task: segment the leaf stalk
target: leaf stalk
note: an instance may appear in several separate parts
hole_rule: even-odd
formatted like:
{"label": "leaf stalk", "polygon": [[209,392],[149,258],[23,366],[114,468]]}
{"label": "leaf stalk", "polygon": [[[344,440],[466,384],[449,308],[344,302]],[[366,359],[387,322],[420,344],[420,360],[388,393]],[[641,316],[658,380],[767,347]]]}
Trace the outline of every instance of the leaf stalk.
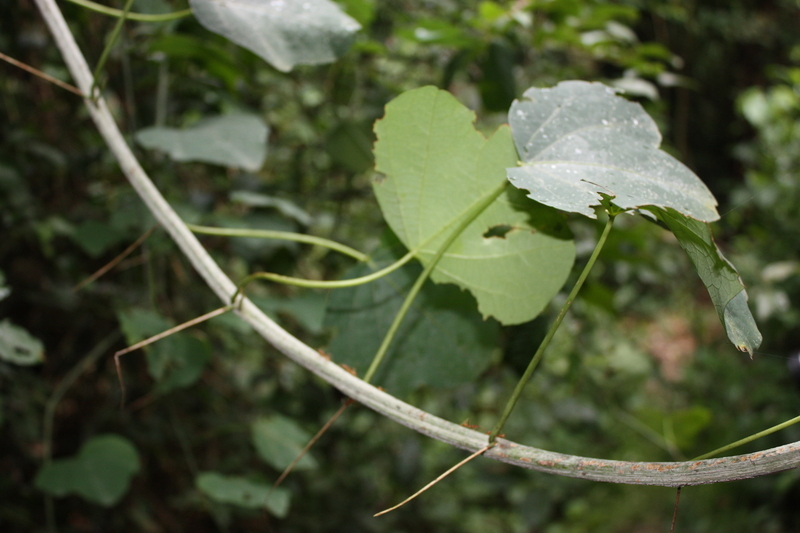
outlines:
{"label": "leaf stalk", "polygon": [[561,309],[557,317],[549,329],[545,337],[539,346],[524,373],[517,384],[502,413],[500,418],[489,435],[489,443],[494,442],[499,434],[515,406],[525,387],[542,358],[545,351],[549,345],[593,267],[606,241],[616,215],[609,213],[608,219],[593,252]]}
{"label": "leaf stalk", "polygon": [[442,243],[433,257],[420,274],[409,292],[394,319],[363,379],[367,384],[371,380],[385,356],[392,341],[418,293],[446,251],[468,226],[504,192],[509,183],[505,179],[502,184],[483,199],[468,210],[455,229]]}

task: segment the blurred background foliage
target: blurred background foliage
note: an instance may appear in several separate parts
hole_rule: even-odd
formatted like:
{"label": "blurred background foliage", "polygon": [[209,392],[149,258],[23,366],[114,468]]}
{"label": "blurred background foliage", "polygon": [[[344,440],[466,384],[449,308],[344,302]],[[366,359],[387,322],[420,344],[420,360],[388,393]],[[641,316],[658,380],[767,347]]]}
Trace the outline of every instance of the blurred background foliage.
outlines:
{"label": "blurred background foliage", "polygon": [[[498,2],[341,0],[340,5],[364,27],[350,51],[336,63],[279,73],[253,54],[204,29],[191,17],[164,23],[129,22],[107,68],[105,96],[159,188],[188,222],[306,232],[339,240],[368,253],[378,248],[385,228],[370,187],[372,127],[387,101],[402,91],[430,83],[447,89],[477,112],[479,129],[490,130],[501,123],[510,102],[529,86],[549,86],[566,79],[598,80],[624,89],[653,115],[662,129],[665,147],[694,169],[718,197],[723,219],[714,225],[717,242],[740,271],[766,342],[752,362],[729,345],[700,281],[672,235],[643,220],[622,216],[597,267],[505,430],[509,438],[546,449],[603,458],[658,461],[690,458],[798,415],[799,392],[786,360],[800,348],[800,219],[800,36],[797,0],[522,0]],[[340,407],[341,395],[273,350],[234,317],[225,315],[123,358],[128,404],[122,411],[112,351],[219,306],[163,231],[156,230],[138,250],[108,274],[76,292],[73,288],[155,224],[127,184],[77,98],[4,63],[0,80],[0,316],[29,349],[27,366],[6,357],[0,364],[0,519],[4,531],[44,531],[48,514],[62,531],[315,531],[582,532],[667,531],[672,515],[673,489],[604,485],[540,474],[478,459],[402,510],[374,520],[370,515],[403,498],[463,457],[463,453],[352,406],[277,492],[265,492],[301,445]],[[679,531],[797,531],[798,473],[791,471],[764,478],[683,490]],[[403,399],[448,419],[489,429],[553,316],[552,310],[530,323],[503,329],[479,379],[456,387],[411,389]],[[151,126],[188,127],[209,116],[242,112],[259,117],[269,126],[267,161],[255,172],[196,163],[180,163],[135,144],[134,133]],[[289,243],[203,237],[209,250],[234,280],[258,269],[316,279],[341,278],[353,261],[315,248]],[[301,339],[324,350],[336,336],[325,320],[326,293],[265,284],[251,289],[256,302]],[[61,79],[69,76],[32,2],[16,2],[0,18],[0,50]],[[98,58],[115,19],[62,2],[78,42],[92,64]],[[576,216],[568,219],[585,261],[596,239],[596,222]],[[746,446],[742,453],[800,440],[800,428],[791,428]],[[135,0],[134,11],[160,13],[186,8],[184,1]],[[107,491],[80,485],[103,469],[120,473]],[[383,331],[337,332],[341,335],[383,336]]]}

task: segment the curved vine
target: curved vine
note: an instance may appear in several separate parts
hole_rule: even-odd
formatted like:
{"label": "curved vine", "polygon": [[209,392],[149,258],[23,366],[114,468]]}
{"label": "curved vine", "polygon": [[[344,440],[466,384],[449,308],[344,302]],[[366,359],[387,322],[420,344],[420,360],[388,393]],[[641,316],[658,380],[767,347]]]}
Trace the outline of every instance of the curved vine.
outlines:
{"label": "curved vine", "polygon": [[[680,462],[625,462],[567,455],[534,448],[498,438],[495,446],[486,452],[484,456],[522,467],[559,475],[606,482],[677,487],[752,478],[800,466],[800,441],[750,454],[711,459]],[[270,319],[245,297],[240,308],[233,310],[266,340],[294,361],[317,375],[351,398],[387,417],[423,434],[466,450],[477,451],[486,446],[489,439],[487,435],[442,419],[406,403],[353,376],[287,332]],[[227,303],[236,290],[236,285],[226,276],[152,183],[126,143],[103,99],[84,100],[95,124],[119,163],[126,177],[157,220],[169,234],[207,284],[223,302]],[[55,0],[35,0],[77,85],[84,94],[89,94],[94,78]]]}

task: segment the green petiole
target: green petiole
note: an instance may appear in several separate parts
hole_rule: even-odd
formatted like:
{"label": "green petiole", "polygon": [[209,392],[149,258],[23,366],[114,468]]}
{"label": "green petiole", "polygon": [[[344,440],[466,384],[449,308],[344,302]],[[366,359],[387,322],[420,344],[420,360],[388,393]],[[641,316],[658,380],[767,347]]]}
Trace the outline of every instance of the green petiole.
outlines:
{"label": "green petiole", "polygon": [[370,257],[361,252],[350,247],[328,239],[311,235],[291,232],[278,231],[234,228],[222,228],[187,224],[187,226],[192,232],[200,234],[231,237],[262,238],[291,241],[324,247],[351,257],[361,262],[368,262]]}
{"label": "green petiole", "polygon": [[192,15],[192,10],[188,9],[166,14],[152,14],[128,13],[124,16],[124,11],[112,8],[87,0],[67,0],[70,2],[93,11],[106,15],[119,18],[125,17],[126,19],[144,22],[164,22],[183,18]]}
{"label": "green petiole", "polygon": [[405,299],[393,321],[371,363],[363,379],[367,384],[371,380],[385,356],[392,341],[418,293],[448,248],[475,219],[504,192],[508,182],[504,180],[503,184],[486,197],[466,211],[464,216],[459,224],[440,246],[435,254],[418,277]]}
{"label": "green petiole", "polygon": [[606,224],[593,252],[561,309],[556,319],[551,326],[524,373],[520,379],[507,403],[499,420],[492,430],[489,436],[489,443],[494,442],[514,408],[525,387],[542,358],[545,351],[559,327],[594,265],[604,245],[613,223],[616,213],[612,211],[609,215]]}
{"label": "green petiole", "polygon": [[762,437],[766,436],[790,426],[800,421],[800,416],[798,416],[782,423],[771,427],[765,430],[752,435],[729,444],[697,457],[693,459],[695,461],[707,459],[728,451],[732,449],[745,444]]}
{"label": "green petiole", "polygon": [[116,43],[118,39],[125,21],[133,4],[134,0],[127,0],[125,4],[122,12],[101,55],[93,74],[94,81],[90,91],[90,98],[95,99],[96,97],[95,92],[99,85],[98,79],[100,74],[109,55]]}

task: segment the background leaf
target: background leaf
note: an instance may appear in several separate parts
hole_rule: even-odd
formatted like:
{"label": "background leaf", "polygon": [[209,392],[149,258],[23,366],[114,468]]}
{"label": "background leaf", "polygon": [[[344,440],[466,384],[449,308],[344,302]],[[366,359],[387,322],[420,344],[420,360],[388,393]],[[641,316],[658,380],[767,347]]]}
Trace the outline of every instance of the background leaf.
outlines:
{"label": "background leaf", "polygon": [[649,207],[648,209],[673,232],[684,249],[688,254],[707,289],[721,321],[724,325],[729,338],[739,350],[746,351],[753,357],[753,351],[759,347],[762,341],[762,337],[747,305],[747,294],[738,273],[731,263],[724,258],[714,241],[708,224],[686,217],[675,211]]}
{"label": "background leaf", "polygon": [[[416,249],[444,228],[463,217],[469,208],[496,189],[505,180],[505,168],[514,165],[517,159],[508,128],[502,127],[488,140],[474,128],[475,115],[448,93],[430,86],[402,93],[386,106],[385,117],[375,124],[378,140],[375,145],[376,170],[386,175],[374,181],[373,187],[385,219],[402,243],[410,249]],[[432,273],[431,279],[438,283],[454,283],[474,294],[483,317],[492,316],[505,324],[521,323],[534,318],[563,285],[574,261],[574,246],[562,217],[540,205],[531,203],[510,188],[488,208],[455,240]],[[430,260],[448,234],[447,229],[416,253],[423,264]],[[486,233],[493,229],[500,230],[493,236]]]}
{"label": "background leaf", "polygon": [[288,513],[291,497],[291,493],[286,489],[278,487],[273,489],[271,485],[264,483],[258,483],[241,477],[225,476],[216,472],[204,472],[196,476],[196,487],[209,497],[219,502],[243,507],[256,509],[266,507],[270,513],[279,518],[285,517]]}
{"label": "background leaf", "polygon": [[44,360],[44,345],[40,340],[33,336],[25,329],[12,323],[9,319],[0,321],[0,360],[20,365],[30,365],[42,363]]}
{"label": "background leaf", "polygon": [[208,118],[188,128],[180,129],[165,127],[153,127],[140,130],[136,133],[136,141],[145,148],[165,151],[174,161],[198,161],[245,169],[254,172],[261,168],[266,158],[268,127],[260,117],[247,114],[232,114],[212,118]]}
{"label": "background leaf", "polygon": [[104,435],[91,438],[81,448],[77,455],[71,458],[56,460],[42,467],[36,477],[35,484],[41,490],[58,497],[70,494],[76,494],[91,502],[109,507],[117,503],[128,490],[131,477],[139,471],[140,465],[137,450],[127,439],[116,435]]}
{"label": "background leaf", "polygon": [[616,95],[615,90],[598,83],[567,81],[549,89],[530,88],[524,94],[525,100],[514,102],[509,112],[509,120],[518,152],[523,162],[522,167],[508,168],[508,178],[516,187],[528,190],[530,198],[565,211],[580,213],[595,219],[593,207],[600,205],[601,194],[612,196],[614,205],[627,209],[650,205],[672,208],[695,219],[706,221],[717,220],[716,200],[708,189],[694,173],[670,155],[658,149],[661,137],[656,124],[639,105]]}
{"label": "background leaf", "polygon": [[[402,324],[384,362],[377,372],[374,381],[398,396],[402,396],[421,386],[452,387],[474,380],[489,364],[499,336],[499,328],[494,320],[483,320],[474,309],[474,300],[469,294],[451,285],[436,285],[429,282],[423,288]],[[335,361],[355,368],[360,375],[364,374],[405,297],[406,293],[422,270],[418,264],[408,264],[397,271],[374,282],[331,292],[325,323],[339,332],[328,347]],[[396,261],[400,247],[398,242],[393,253],[386,247],[373,254],[374,269],[378,269]],[[366,265],[360,265],[347,272],[346,277],[357,277],[373,271]]]}
{"label": "background leaf", "polygon": [[[252,425],[252,442],[262,459],[276,469],[281,471],[290,465],[312,437],[301,428],[291,419],[276,414],[271,416],[258,419]],[[295,470],[313,469],[317,467],[317,463],[310,454],[306,454],[295,466]]]}
{"label": "background leaf", "polygon": [[[187,387],[195,383],[200,377],[211,357],[211,348],[208,342],[185,332],[177,332],[144,348],[146,355],[150,375],[158,382],[156,387],[158,391],[164,393],[179,388]],[[143,309],[133,308],[117,313],[121,328],[129,344],[133,344],[169,329],[173,324],[157,313]]]}
{"label": "background leaf", "polygon": [[222,2],[211,0],[190,0],[190,5],[199,22],[209,30],[225,37],[256,54],[280,71],[287,72],[298,64],[322,64],[331,62],[344,53],[353,41],[355,32],[361,29],[360,24],[346,14],[334,3],[328,0],[305,0],[301,2],[294,0],[229,0]]}

